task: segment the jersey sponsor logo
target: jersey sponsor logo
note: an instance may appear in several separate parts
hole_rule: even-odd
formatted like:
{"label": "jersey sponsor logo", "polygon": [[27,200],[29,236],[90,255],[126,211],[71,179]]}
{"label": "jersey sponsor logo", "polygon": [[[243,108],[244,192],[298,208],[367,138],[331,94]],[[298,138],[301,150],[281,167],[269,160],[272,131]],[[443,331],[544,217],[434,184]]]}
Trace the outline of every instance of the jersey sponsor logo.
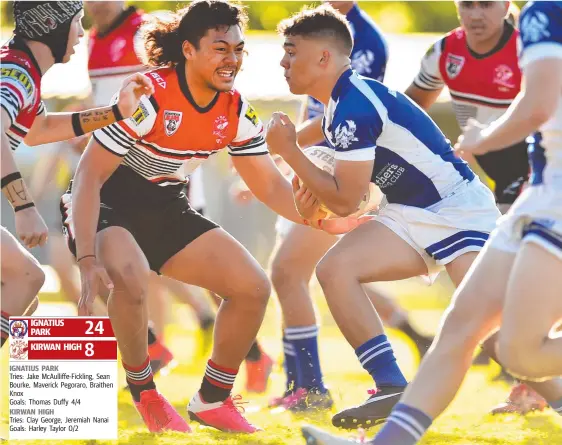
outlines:
{"label": "jersey sponsor logo", "polygon": [[163,115],[165,131],[167,136],[172,136],[178,129],[181,123],[182,119],[182,112],[173,111],[165,110]]}
{"label": "jersey sponsor logo", "polygon": [[11,78],[17,81],[24,87],[26,91],[28,96],[32,94],[33,88],[33,82],[29,76],[26,72],[19,69],[12,67],[6,68],[2,67],[0,73],[2,78],[7,77]]}
{"label": "jersey sponsor logo", "polygon": [[156,81],[159,86],[165,89],[167,84],[166,85],[166,81],[156,72],[152,72],[148,74]]}
{"label": "jersey sponsor logo", "polygon": [[405,171],[405,168],[395,164],[390,163],[381,169],[381,171],[376,175],[374,183],[382,190],[390,186],[394,185]]}
{"label": "jersey sponsor logo", "polygon": [[449,78],[453,79],[457,77],[462,69],[464,65],[465,61],[465,57],[452,54],[448,54],[445,63],[446,67],[446,71]]}
{"label": "jersey sponsor logo", "polygon": [[351,146],[352,142],[359,141],[355,136],[356,126],[355,122],[351,120],[346,120],[345,122],[338,125],[335,131],[334,137],[335,139],[335,145],[340,147],[346,149]]}
{"label": "jersey sponsor logo", "polygon": [[495,68],[493,82],[494,83],[507,88],[514,88],[517,86],[513,82],[513,78],[514,74],[512,69],[508,65],[502,64]]}
{"label": "jersey sponsor logo", "polygon": [[216,118],[214,122],[214,126],[213,133],[216,139],[216,143],[221,143],[226,137],[225,131],[229,123],[226,117],[227,116],[221,115]]}
{"label": "jersey sponsor logo", "polygon": [[147,118],[149,114],[148,110],[142,102],[138,104],[140,105],[139,106],[135,112],[133,113],[132,118],[137,126]]}
{"label": "jersey sponsor logo", "polygon": [[245,116],[254,126],[258,126],[258,116],[254,108],[249,104],[248,103],[248,107],[246,111]]}
{"label": "jersey sponsor logo", "polygon": [[520,30],[523,42],[538,42],[538,41],[551,36],[551,34],[548,30],[549,22],[548,16],[544,13],[540,11],[536,11],[533,15],[528,15],[524,17],[521,23],[521,30]]}

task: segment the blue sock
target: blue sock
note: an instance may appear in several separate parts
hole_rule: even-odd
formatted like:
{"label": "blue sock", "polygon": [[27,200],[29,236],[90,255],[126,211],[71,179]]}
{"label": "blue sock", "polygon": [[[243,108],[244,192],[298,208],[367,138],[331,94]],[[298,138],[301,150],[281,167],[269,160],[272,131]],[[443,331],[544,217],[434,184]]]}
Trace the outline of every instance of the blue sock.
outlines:
{"label": "blue sock", "polygon": [[355,350],[355,352],[362,366],[373,378],[377,386],[406,386],[407,382],[400,369],[397,364],[392,348],[386,336],[387,335],[379,335],[369,340]]}
{"label": "blue sock", "polygon": [[285,335],[283,335],[284,359],[284,368],[286,375],[287,380],[286,383],[286,392],[294,391],[298,387],[297,376],[297,366],[296,353],[292,344],[286,339]]}
{"label": "blue sock", "polygon": [[368,442],[371,445],[413,445],[417,444],[430,426],[432,422],[431,418],[421,411],[415,408],[399,403],[394,408],[383,427],[372,441]]}
{"label": "blue sock", "polygon": [[559,400],[551,402],[549,402],[549,404],[553,410],[559,414],[560,415],[562,415],[562,399],[559,399]]}
{"label": "blue sock", "polygon": [[317,336],[318,336],[318,326],[307,326],[309,327],[285,328],[285,337],[289,343],[293,346],[296,355],[297,373],[297,381],[299,386],[307,389],[314,388],[320,390],[321,393],[326,391],[323,382],[323,378],[319,360]]}

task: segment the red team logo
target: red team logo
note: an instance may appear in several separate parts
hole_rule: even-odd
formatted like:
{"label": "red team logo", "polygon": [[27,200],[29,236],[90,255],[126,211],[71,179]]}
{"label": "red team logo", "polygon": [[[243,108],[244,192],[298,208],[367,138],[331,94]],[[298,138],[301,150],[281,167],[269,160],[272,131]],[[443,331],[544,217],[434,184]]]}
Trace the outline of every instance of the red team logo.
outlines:
{"label": "red team logo", "polygon": [[166,110],[163,115],[164,119],[165,133],[166,131],[167,136],[172,136],[178,129],[182,119],[182,112],[170,111]]}
{"label": "red team logo", "polygon": [[448,54],[446,60],[446,71],[449,78],[453,79],[458,76],[463,67],[465,62],[465,57],[459,56],[452,54]]}
{"label": "red team logo", "polygon": [[23,360],[27,360],[28,346],[28,342],[23,339],[28,334],[28,328],[26,320],[13,320],[10,324],[10,333],[12,338],[10,344],[10,358],[14,359]]}

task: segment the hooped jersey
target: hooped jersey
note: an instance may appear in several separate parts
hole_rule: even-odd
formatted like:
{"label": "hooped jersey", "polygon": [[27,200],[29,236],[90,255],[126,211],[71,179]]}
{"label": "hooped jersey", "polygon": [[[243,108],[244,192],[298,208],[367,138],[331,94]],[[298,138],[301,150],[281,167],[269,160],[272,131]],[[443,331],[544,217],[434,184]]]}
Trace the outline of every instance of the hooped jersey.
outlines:
{"label": "hooped jersey", "polygon": [[442,200],[463,183],[472,181],[475,175],[466,163],[455,155],[449,142],[438,127],[427,114],[402,93],[392,90],[376,80],[358,75],[349,69],[340,76],[332,92],[323,121],[323,129],[326,140],[335,151],[335,160],[356,161],[374,161],[371,181],[378,186],[389,202],[415,207],[426,208]]}
{"label": "hooped jersey", "polygon": [[10,119],[11,125],[6,132],[12,151],[16,149],[24,139],[33,124],[35,117],[45,111],[45,107],[41,99],[41,70],[36,60],[30,50],[20,37],[15,37],[0,49],[0,66],[1,70],[0,79],[0,104],[6,111]]}
{"label": "hooped jersey", "polygon": [[[536,62],[546,59],[555,59],[562,60],[562,1],[548,2],[540,1],[538,2],[529,2],[522,11],[520,18],[521,37],[523,48],[520,59],[520,66],[523,71]],[[531,183],[538,184],[555,176],[560,178],[562,174],[562,91],[552,91],[552,95],[558,95],[558,104],[554,115],[539,128],[540,133],[536,137],[536,143],[531,145],[529,155],[532,170]]]}
{"label": "hooped jersey", "polygon": [[263,125],[252,106],[235,90],[218,93],[209,105],[204,108],[198,106],[194,101],[187,84],[184,65],[181,64],[173,68],[162,68],[144,73],[154,84],[155,94],[149,98],[144,96],[132,117],[94,132],[94,138],[105,148],[116,155],[123,157],[123,164],[156,185],[175,189],[184,185],[187,177],[208,157],[226,148],[231,156],[250,156],[268,154],[263,132]]}
{"label": "hooped jersey", "polygon": [[96,106],[103,106],[109,104],[113,95],[120,87],[123,80],[129,75],[147,70],[135,52],[135,39],[143,22],[144,13],[131,6],[120,15],[107,31],[101,33],[94,28],[90,30],[88,47],[89,51],[88,66],[89,76],[91,81],[93,98]]}
{"label": "hooped jersey", "polygon": [[476,118],[480,123],[488,124],[500,117],[519,93],[521,84],[521,73],[518,63],[519,32],[506,21],[504,27],[504,32],[497,46],[487,54],[475,54],[468,46],[465,31],[460,27],[450,32],[430,47],[422,60],[420,70],[413,83],[419,88],[426,90],[438,90],[446,85],[449,89],[454,110],[459,126],[463,128],[469,118]]}

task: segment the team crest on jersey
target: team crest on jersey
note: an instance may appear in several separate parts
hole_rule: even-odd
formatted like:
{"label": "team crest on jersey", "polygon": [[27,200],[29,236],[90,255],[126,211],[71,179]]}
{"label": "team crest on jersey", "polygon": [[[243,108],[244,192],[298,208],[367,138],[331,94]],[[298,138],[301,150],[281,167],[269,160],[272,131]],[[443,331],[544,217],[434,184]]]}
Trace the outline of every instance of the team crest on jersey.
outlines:
{"label": "team crest on jersey", "polygon": [[464,65],[465,61],[464,57],[452,54],[448,54],[446,60],[446,70],[448,77],[452,79],[456,78],[462,69]]}
{"label": "team crest on jersey", "polygon": [[182,112],[171,111],[165,110],[163,115],[164,121],[165,131],[168,136],[172,136],[178,129],[181,123],[182,119]]}
{"label": "team crest on jersey", "polygon": [[214,122],[214,126],[213,133],[216,139],[216,143],[221,143],[223,139],[227,138],[226,137],[225,131],[229,123],[226,117],[227,116],[221,115],[216,118]]}
{"label": "team crest on jersey", "polygon": [[335,145],[340,147],[346,149],[351,146],[352,142],[359,141],[355,136],[356,126],[355,122],[351,120],[347,120],[343,123],[338,125],[335,131],[334,137],[335,141]]}
{"label": "team crest on jersey", "polygon": [[493,82],[503,87],[510,88],[514,88],[517,86],[513,82],[513,78],[514,74],[512,69],[508,66],[504,64],[500,64],[502,65],[497,66],[494,73],[494,77]]}

